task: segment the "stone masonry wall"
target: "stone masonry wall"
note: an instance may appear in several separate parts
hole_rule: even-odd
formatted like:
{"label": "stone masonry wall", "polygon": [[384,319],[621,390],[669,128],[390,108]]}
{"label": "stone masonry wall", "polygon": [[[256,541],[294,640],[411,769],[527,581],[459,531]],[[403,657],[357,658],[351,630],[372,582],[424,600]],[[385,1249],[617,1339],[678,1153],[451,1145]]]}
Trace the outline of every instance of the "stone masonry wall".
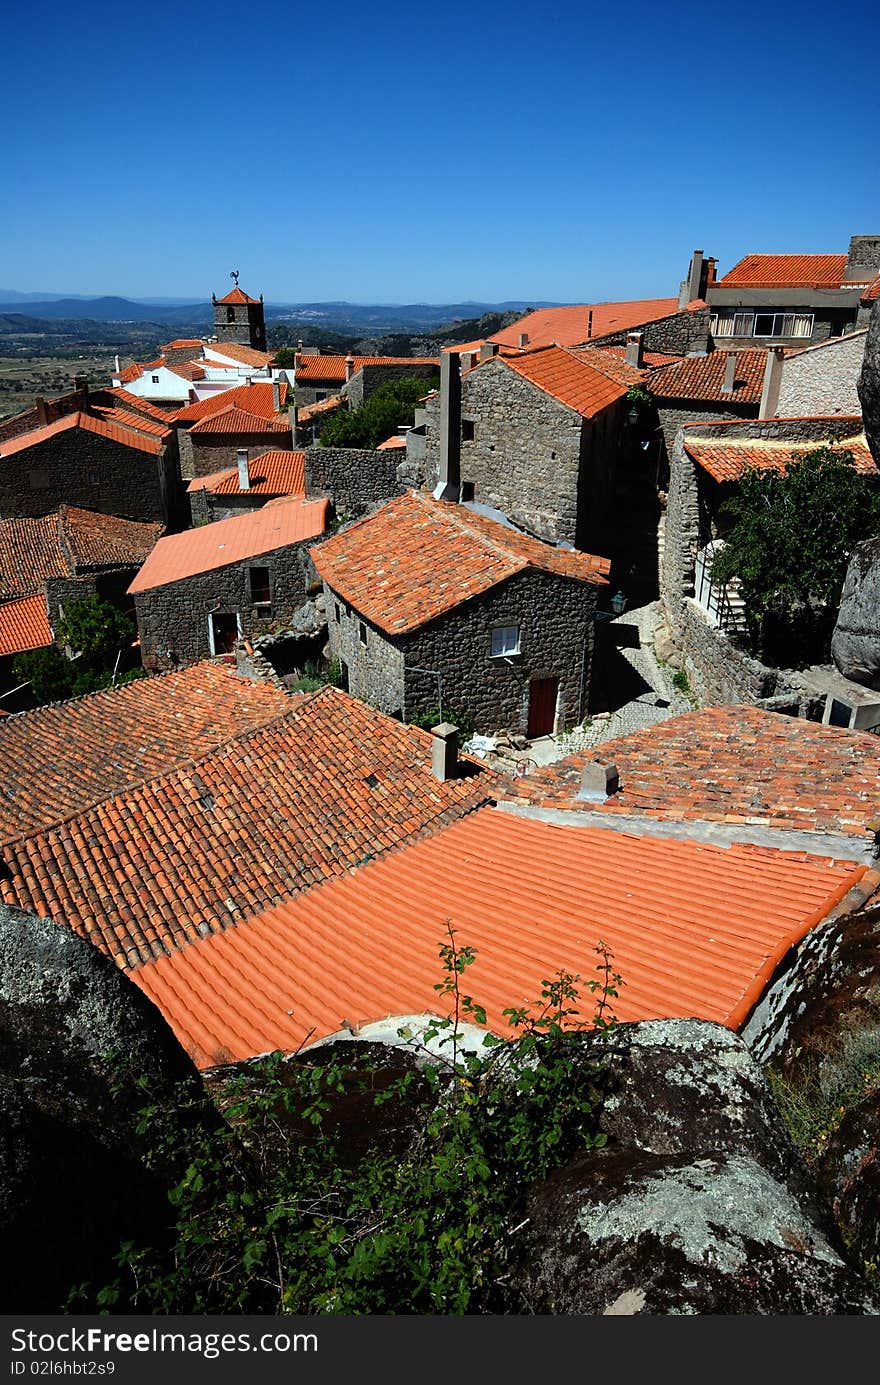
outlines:
{"label": "stone masonry wall", "polygon": [[401,454],[392,449],[381,451],[313,446],[305,449],[305,490],[308,497],[327,495],[332,498],[336,513],[341,517],[350,518],[363,514],[378,502],[400,495],[405,489],[398,478],[397,469]]}
{"label": "stone masonry wall", "polygon": [[0,517],[39,516],[56,509],[63,503],[136,520],[167,520],[165,462],[163,456],[139,450],[83,430],[74,429],[59,433],[28,449],[0,459]]}
{"label": "stone masonry wall", "polygon": [[[192,466],[192,473],[182,472],[184,479],[192,479],[213,474],[219,471],[236,467],[238,450],[246,449],[249,462],[269,449],[293,450],[293,433],[243,434],[232,436],[221,434],[191,435],[187,438],[191,448],[191,463],[188,458],[186,464]],[[184,448],[181,452],[181,468],[184,464]]]}
{"label": "stone masonry wall", "polygon": [[759,408],[758,404],[720,407],[718,402],[711,403],[700,401],[672,401],[667,405],[663,400],[658,400],[657,411],[667,455],[671,457],[678,429],[689,424],[733,421],[737,419],[756,419]]}
{"label": "stone masonry wall", "polygon": [[[135,594],[134,600],[144,666],[154,672],[194,662],[211,654],[207,620],[210,613],[239,613],[242,636],[251,637],[263,633],[290,618],[318,582],[308,549],[314,538],[228,566]],[[270,613],[255,612],[251,599],[249,572],[250,568],[269,568],[272,600]]]}
{"label": "stone masonry wall", "polygon": [[660,576],[660,595],[670,627],[675,632],[680,621],[685,597],[693,595],[695,558],[700,546],[700,497],[698,468],[684,449],[684,434],[680,429],[670,454],[670,475],[665,519],[664,542]]}
{"label": "stone masonry wall", "polygon": [[772,669],[750,657],[732,643],[729,637],[709,623],[701,607],[693,599],[686,599],[682,606],[675,642],[681,653],[682,665],[701,706],[736,703],[755,703],[762,699],[790,693],[796,698],[799,690],[791,681],[787,671]]}
{"label": "stone masonry wall", "polygon": [[189,493],[188,497],[190,508],[191,522],[194,527],[252,512],[263,507],[269,498],[253,492],[247,492],[243,494],[215,494],[202,488]]}
{"label": "stone masonry wall", "polygon": [[625,345],[628,333],[632,331],[643,332],[643,350],[678,355],[686,355],[693,352],[704,352],[707,348],[711,312],[708,307],[689,312],[682,311],[646,324],[591,339],[590,345]]}
{"label": "stone masonry wall", "polygon": [[800,354],[787,357],[784,362],[776,415],[780,417],[800,417],[806,415],[830,415],[839,414],[857,416],[860,412],[857,383],[864,354],[866,332],[831,340],[819,349],[809,349]]}
{"label": "stone masonry wall", "polygon": [[[346,660],[350,692],[387,712],[410,715],[437,705],[437,679],[413,668],[434,670],[440,674],[444,715],[469,714],[478,731],[489,732],[503,728],[525,734],[528,722],[530,680],[551,676],[559,679],[556,728],[570,727],[583,718],[588,706],[596,599],[600,588],[529,570],[486,592],[409,635],[392,637],[362,619],[325,585],[331,655]],[[520,626],[520,652],[508,660],[491,656],[491,632],[496,626]]]}
{"label": "stone masonry wall", "polygon": [[391,380],[414,378],[439,381],[439,365],[411,365],[401,364],[392,366],[371,365],[363,367],[354,373],[345,388],[345,393],[352,409],[358,409],[382,385]]}

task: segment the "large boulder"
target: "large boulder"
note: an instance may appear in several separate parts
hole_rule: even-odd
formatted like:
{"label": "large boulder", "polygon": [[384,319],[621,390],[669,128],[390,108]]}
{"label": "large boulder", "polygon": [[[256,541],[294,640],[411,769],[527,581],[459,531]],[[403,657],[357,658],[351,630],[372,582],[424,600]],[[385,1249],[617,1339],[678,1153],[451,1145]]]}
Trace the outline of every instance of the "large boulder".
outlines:
{"label": "large boulder", "polygon": [[844,677],[868,687],[880,689],[880,539],[870,539],[858,545],[851,556],[844,583],[839,611],[831,642],[831,651],[835,664]]}
{"label": "large boulder", "polygon": [[[184,1172],[190,1140],[219,1122],[195,1069],[155,1006],[108,959],[62,924],[0,907],[0,1244],[0,1305],[5,1313],[62,1311],[72,1287],[90,1283],[97,1287],[115,1278],[115,1256],[121,1243],[130,1240],[145,1246],[165,1244],[172,1214],[167,1194]],[[146,1130],[139,1132],[140,1112],[148,1106],[153,1110]],[[155,1151],[173,1146],[178,1152],[157,1158]]]}
{"label": "large boulder", "polygon": [[743,1042],[721,1026],[695,1021],[666,1021],[623,1027],[613,1035],[608,1054],[612,1087],[602,1122],[610,1137],[605,1149],[582,1153],[529,1192],[523,1214],[516,1286],[531,1312],[557,1314],[859,1314],[879,1312],[861,1276],[846,1261],[829,1215],[817,1200],[810,1176],[787,1134],[762,1073]]}
{"label": "large boulder", "polygon": [[875,461],[880,467],[880,298],[874,304],[867,335],[864,356],[857,388],[862,408],[866,437]]}

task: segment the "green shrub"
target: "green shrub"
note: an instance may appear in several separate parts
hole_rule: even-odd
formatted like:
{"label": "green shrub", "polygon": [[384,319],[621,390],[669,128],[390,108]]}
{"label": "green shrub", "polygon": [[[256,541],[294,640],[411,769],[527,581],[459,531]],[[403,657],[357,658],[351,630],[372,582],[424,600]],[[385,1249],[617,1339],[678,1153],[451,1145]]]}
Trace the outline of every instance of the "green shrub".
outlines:
{"label": "green shrub", "polygon": [[461,739],[466,741],[475,731],[473,718],[470,714],[459,709],[445,708],[441,709],[437,703],[428,709],[408,714],[406,719],[408,724],[429,730],[443,721],[455,725],[459,730]]}
{"label": "green shrub", "polygon": [[370,396],[360,408],[352,411],[343,410],[335,414],[322,429],[320,436],[321,446],[371,449],[395,434],[402,425],[412,426],[416,405],[431,389],[439,387],[439,374],[431,379],[406,377],[385,382]]}

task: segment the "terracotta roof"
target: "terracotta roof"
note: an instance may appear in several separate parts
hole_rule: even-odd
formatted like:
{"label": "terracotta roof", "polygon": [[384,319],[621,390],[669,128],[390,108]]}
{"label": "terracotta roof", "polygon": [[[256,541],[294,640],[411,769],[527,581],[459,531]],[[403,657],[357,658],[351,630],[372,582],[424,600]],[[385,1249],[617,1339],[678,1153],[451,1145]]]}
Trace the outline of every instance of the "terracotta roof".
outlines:
{"label": "terracotta roof", "polygon": [[186,669],[139,680],[71,701],[45,706],[5,719],[0,727],[0,775],[5,789],[0,798],[0,840],[8,840],[49,826],[78,813],[98,801],[216,749],[225,741],[273,720],[290,709],[290,697],[268,683],[256,683],[238,676],[227,666],[205,662]]}
{"label": "terracotta roof", "polygon": [[160,421],[153,417],[145,417],[122,407],[108,407],[100,405],[92,405],[100,418],[107,422],[116,424],[122,427],[151,436],[163,439],[170,434],[170,424],[168,420]]}
{"label": "terracotta roof", "polygon": [[145,961],[236,923],[324,879],[444,825],[491,798],[497,781],[491,773],[471,763],[468,775],[441,783],[431,773],[431,735],[387,717],[334,688],[294,700],[289,711],[261,728],[238,735],[201,758],[103,800],[51,828],[9,841],[0,854],[0,897],[7,902],[27,900],[27,909],[64,920],[123,966]]}
{"label": "terracotta roof", "polygon": [[148,370],[153,370],[166,365],[165,357],[161,356],[151,361],[142,363],[134,362],[120,371],[117,376],[121,385],[128,383],[140,378]]}
{"label": "terracotta roof", "polygon": [[[219,342],[205,343],[205,353],[214,352],[239,364],[263,368],[268,366],[273,359],[273,353],[261,351],[243,343]],[[206,364],[211,364],[210,356],[206,355]]]}
{"label": "terracotta roof", "polygon": [[297,409],[297,423],[308,422],[311,418],[336,409],[344,402],[342,395],[336,394],[318,402]]}
{"label": "terracotta roof", "polygon": [[529,338],[528,347],[536,347],[556,344],[568,347],[582,345],[592,338],[627,329],[674,314],[678,309],[678,298],[661,299],[576,305],[537,309],[492,335],[488,340],[516,348],[519,344],[520,334],[527,333]]}
{"label": "terracotta roof", "polygon": [[876,301],[880,296],[880,275],[867,286],[861,297],[861,301],[865,303]]}
{"label": "terracotta roof", "polygon": [[173,423],[177,416],[177,408],[166,409],[145,398],[133,394],[120,386],[109,389],[106,393],[116,397],[130,411],[153,418],[157,421],[169,424]]}
{"label": "terracotta roof", "polygon": [[405,436],[399,435],[393,435],[378,445],[376,450],[393,450],[406,449],[406,440]]}
{"label": "terracotta roof", "polygon": [[234,288],[222,298],[215,300],[219,304],[223,304],[240,305],[245,304],[258,305],[260,301],[250,297],[236,284]]}
{"label": "terracotta roof", "polygon": [[128,590],[132,594],[166,585],[316,537],[325,530],[328,503],[327,499],[309,500],[290,498],[285,503],[257,510],[159,539]]}
{"label": "terracotta roof", "polygon": [[35,592],[47,578],[73,576],[98,569],[140,566],[164,531],[162,523],[138,522],[66,505],[40,518],[12,518],[0,521],[0,597]]}
{"label": "terracotta roof", "polygon": [[324,580],[372,623],[393,634],[414,630],[463,602],[529,568],[590,584],[605,585],[610,560],[577,551],[559,549],[456,504],[438,501],[423,493],[411,492],[388,503],[310,550],[315,566]]}
{"label": "terracotta roof", "polygon": [[698,465],[717,481],[722,482],[737,480],[747,467],[770,469],[781,472],[790,464],[801,459],[810,452],[823,445],[851,451],[856,470],[862,474],[876,476],[878,469],[863,434],[844,439],[829,440],[824,444],[819,440],[801,444],[773,440],[733,438],[726,441],[722,438],[717,442],[703,438],[690,439],[686,428],[684,435],[686,451]]}
{"label": "terracotta roof", "polygon": [[719,287],[788,287],[837,288],[842,287],[847,259],[847,254],[748,254],[717,282]]}
{"label": "terracotta roof", "polygon": [[643,366],[640,368],[629,365],[625,358],[625,347],[605,346],[603,347],[589,347],[573,352],[576,356],[601,373],[625,386],[644,385],[650,380],[650,373],[653,368],[677,363],[683,358],[675,355],[643,351]]}
{"label": "terracotta roof", "polygon": [[141,433],[95,417],[83,412],[74,412],[52,423],[4,442],[0,443],[0,458],[4,457],[38,446],[50,438],[68,430],[77,429],[103,437],[129,448],[159,455],[163,445],[160,439],[145,436]]}
{"label": "terracotta roof", "polygon": [[183,380],[188,382],[204,379],[205,373],[202,363],[198,361],[182,361],[173,363],[165,362],[165,368]]}
{"label": "terracotta roof", "polygon": [[201,348],[202,344],[202,338],[194,339],[176,339],[163,345],[162,350],[196,348]]}
{"label": "terracotta roof", "polygon": [[[767,350],[746,348],[731,353],[724,349],[719,349],[705,356],[690,356],[652,371],[647,386],[657,399],[699,400],[717,402],[732,401],[737,403],[760,404],[767,358]],[[734,389],[726,394],[722,388],[727,357],[730,353],[736,356]]]}
{"label": "terracotta roof", "polygon": [[[517,355],[492,358],[538,387],[544,392],[585,417],[590,417],[623,398],[626,392],[623,386],[592,366],[581,354],[554,345],[527,351]],[[474,371],[483,368],[490,363],[486,361],[474,366]]]}
{"label": "terracotta roof", "polygon": [[[505,1035],[511,1032],[503,1011],[539,1000],[543,983],[564,969],[594,980],[598,940],[609,945],[624,983],[612,1007],[622,1021],[692,1016],[739,1028],[783,956],[840,901],[866,870],[855,863],[745,846],[722,847],[529,821],[485,807],[430,838],[299,895],[289,902],[133,972],[131,977],[160,1009],[199,1066],[239,1060],[279,1048],[289,1050],[340,1030],[390,1016],[449,1010],[433,988],[442,975],[438,954],[450,922],[458,944],[476,948],[476,960],[467,973],[467,990],[486,1008],[488,1028]],[[590,1020],[596,1002],[586,993],[580,1018]]]}
{"label": "terracotta roof", "polygon": [[305,452],[299,451],[269,450],[249,460],[249,471],[250,485],[246,491],[241,491],[237,466],[192,480],[187,487],[189,493],[203,489],[215,494],[246,494],[253,492],[261,496],[305,496],[305,479],[304,474]]}
{"label": "terracotta roof", "polygon": [[276,417],[269,417],[252,413],[233,403],[229,403],[224,407],[208,414],[193,425],[190,430],[191,435],[200,435],[212,433],[237,434],[258,434],[269,433],[290,435],[290,424],[288,420]]}
{"label": "terracotta roof", "polygon": [[[868,824],[880,811],[880,737],[821,725],[748,706],[724,705],[671,718],[639,732],[603,743],[591,752],[566,757],[515,782],[507,797],[546,807],[617,814],[632,814],[677,821],[699,820],[870,836]],[[620,791],[602,805],[577,800],[583,764],[595,758],[619,767]]]}
{"label": "terracotta roof", "polygon": [[[48,622],[45,600],[42,595],[33,595],[0,603],[0,657],[3,657],[46,646],[52,643],[52,633]],[[29,776],[33,770],[33,765],[28,761],[27,769]],[[8,794],[8,783],[4,781],[4,795]]]}
{"label": "terracotta roof", "polygon": [[[271,382],[257,382],[250,385],[246,384],[222,391],[182,408],[177,415],[177,422],[181,424],[196,422],[233,406],[266,419],[278,421],[273,402],[273,386]],[[283,409],[286,403],[288,387],[286,381],[281,381],[279,397]]]}
{"label": "terracotta roof", "polygon": [[[303,354],[295,371],[296,384],[307,384],[311,381],[330,381],[344,385],[346,376],[346,357],[342,355],[307,355]],[[439,357],[407,357],[353,356],[352,372],[356,373],[365,366],[436,366],[439,370]]]}

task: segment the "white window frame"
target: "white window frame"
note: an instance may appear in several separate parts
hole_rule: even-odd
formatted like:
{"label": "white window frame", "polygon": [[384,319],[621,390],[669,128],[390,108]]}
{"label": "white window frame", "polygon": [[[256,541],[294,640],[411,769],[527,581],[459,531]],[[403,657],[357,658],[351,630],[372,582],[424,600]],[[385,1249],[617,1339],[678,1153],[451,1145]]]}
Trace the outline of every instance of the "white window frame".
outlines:
{"label": "white window frame", "polygon": [[[495,658],[511,657],[520,653],[520,646],[521,628],[519,624],[499,626],[492,628],[490,646],[490,657]],[[511,648],[510,639],[512,633],[513,643]]]}

